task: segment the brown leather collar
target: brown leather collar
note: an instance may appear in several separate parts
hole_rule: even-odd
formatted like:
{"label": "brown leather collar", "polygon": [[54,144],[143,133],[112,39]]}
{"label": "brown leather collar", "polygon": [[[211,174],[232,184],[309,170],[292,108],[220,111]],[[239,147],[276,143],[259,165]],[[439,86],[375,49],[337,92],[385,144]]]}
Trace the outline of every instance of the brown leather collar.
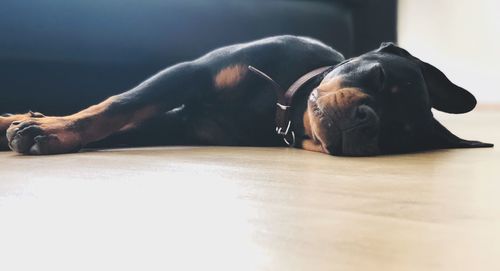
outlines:
{"label": "brown leather collar", "polygon": [[277,108],[275,121],[276,123],[276,133],[283,137],[284,142],[290,147],[294,147],[296,143],[295,133],[292,127],[291,112],[292,108],[291,107],[293,98],[303,86],[326,71],[334,67],[335,66],[326,66],[315,69],[302,76],[298,79],[285,91],[279,84],[266,74],[253,66],[248,66],[248,69],[271,83],[275,88],[277,95]]}

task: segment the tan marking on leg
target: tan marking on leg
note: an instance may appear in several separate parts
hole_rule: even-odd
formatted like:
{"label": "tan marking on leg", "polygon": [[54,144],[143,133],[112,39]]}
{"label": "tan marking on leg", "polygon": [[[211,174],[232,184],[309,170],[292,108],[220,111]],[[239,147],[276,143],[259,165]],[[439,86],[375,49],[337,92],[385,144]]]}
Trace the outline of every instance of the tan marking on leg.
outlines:
{"label": "tan marking on leg", "polygon": [[32,112],[30,111],[29,113],[21,114],[15,114],[7,116],[0,116],[0,131],[4,131],[9,127],[12,122],[17,121],[22,121],[27,120],[31,118],[39,118],[46,117],[42,114],[37,112]]}
{"label": "tan marking on leg", "polygon": [[136,128],[137,127],[141,124],[141,122],[157,114],[158,111],[156,106],[147,106],[135,112],[131,118],[126,125],[122,127],[119,131],[124,131]]}
{"label": "tan marking on leg", "polygon": [[86,127],[81,133],[81,141],[85,144],[102,139],[118,131],[124,131],[136,127],[143,121],[157,114],[159,109],[157,105],[150,105],[128,112],[124,112],[114,115],[108,115],[104,113],[115,100],[116,102],[116,97],[114,96],[98,104],[90,107],[80,112],[68,117],[76,122],[81,121],[87,122]]}
{"label": "tan marking on leg", "polygon": [[238,84],[247,72],[247,67],[241,64],[237,64],[239,65],[235,65],[229,66],[219,71],[215,77],[214,78],[214,83],[215,87],[220,89],[223,88],[229,88],[234,86]]}
{"label": "tan marking on leg", "polygon": [[93,105],[79,112],[72,115],[68,116],[68,118],[75,119],[80,119],[85,117],[88,116],[96,115],[104,112],[117,98],[116,96],[112,96],[100,103],[95,105]]}

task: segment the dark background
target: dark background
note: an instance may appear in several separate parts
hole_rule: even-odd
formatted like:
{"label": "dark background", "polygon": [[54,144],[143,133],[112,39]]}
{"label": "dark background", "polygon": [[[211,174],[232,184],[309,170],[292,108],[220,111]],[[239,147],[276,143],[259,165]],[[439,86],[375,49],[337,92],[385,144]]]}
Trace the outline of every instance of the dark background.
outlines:
{"label": "dark background", "polygon": [[348,58],[376,48],[382,41],[396,41],[396,0],[315,0],[304,1],[296,0],[87,0],[3,0],[0,9],[0,112],[17,113],[32,110],[51,115],[72,113],[104,98],[131,88],[149,76],[169,65],[182,61],[193,59],[217,47],[279,34],[305,35],[319,39],[343,53]]}

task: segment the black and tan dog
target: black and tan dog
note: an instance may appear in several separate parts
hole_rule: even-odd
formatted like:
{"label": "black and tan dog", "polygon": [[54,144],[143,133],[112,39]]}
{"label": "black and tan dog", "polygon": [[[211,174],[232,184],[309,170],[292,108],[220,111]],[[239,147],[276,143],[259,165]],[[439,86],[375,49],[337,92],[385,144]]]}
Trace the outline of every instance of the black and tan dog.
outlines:
{"label": "black and tan dog", "polygon": [[[378,49],[345,61],[342,55],[327,45],[309,38],[290,36],[277,36],[252,42],[224,47],[211,52],[195,60],[174,65],[162,71],[130,90],[69,116],[54,117],[32,112],[18,115],[5,114],[0,117],[0,145],[22,154],[52,154],[74,152],[94,142],[101,146],[119,142],[135,145],[157,145],[190,144],[253,146],[290,146],[337,155],[352,155],[357,156],[407,152],[437,148],[491,147],[491,144],[461,139],[451,133],[433,118],[431,108],[450,113],[464,113],[474,109],[476,101],[472,94],[449,81],[442,72],[391,43],[384,44]],[[290,91],[281,93],[281,86],[291,86]]]}

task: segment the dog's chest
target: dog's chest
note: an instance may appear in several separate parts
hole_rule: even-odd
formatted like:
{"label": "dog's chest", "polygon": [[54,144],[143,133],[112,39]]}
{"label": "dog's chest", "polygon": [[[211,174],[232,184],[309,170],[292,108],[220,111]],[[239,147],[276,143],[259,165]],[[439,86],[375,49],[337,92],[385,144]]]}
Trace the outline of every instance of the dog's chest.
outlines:
{"label": "dog's chest", "polygon": [[230,88],[209,97],[204,98],[190,104],[186,105],[186,124],[191,135],[198,141],[205,144],[242,145],[275,145],[277,141],[274,131],[274,117],[276,108],[275,103],[276,96],[271,89]]}

